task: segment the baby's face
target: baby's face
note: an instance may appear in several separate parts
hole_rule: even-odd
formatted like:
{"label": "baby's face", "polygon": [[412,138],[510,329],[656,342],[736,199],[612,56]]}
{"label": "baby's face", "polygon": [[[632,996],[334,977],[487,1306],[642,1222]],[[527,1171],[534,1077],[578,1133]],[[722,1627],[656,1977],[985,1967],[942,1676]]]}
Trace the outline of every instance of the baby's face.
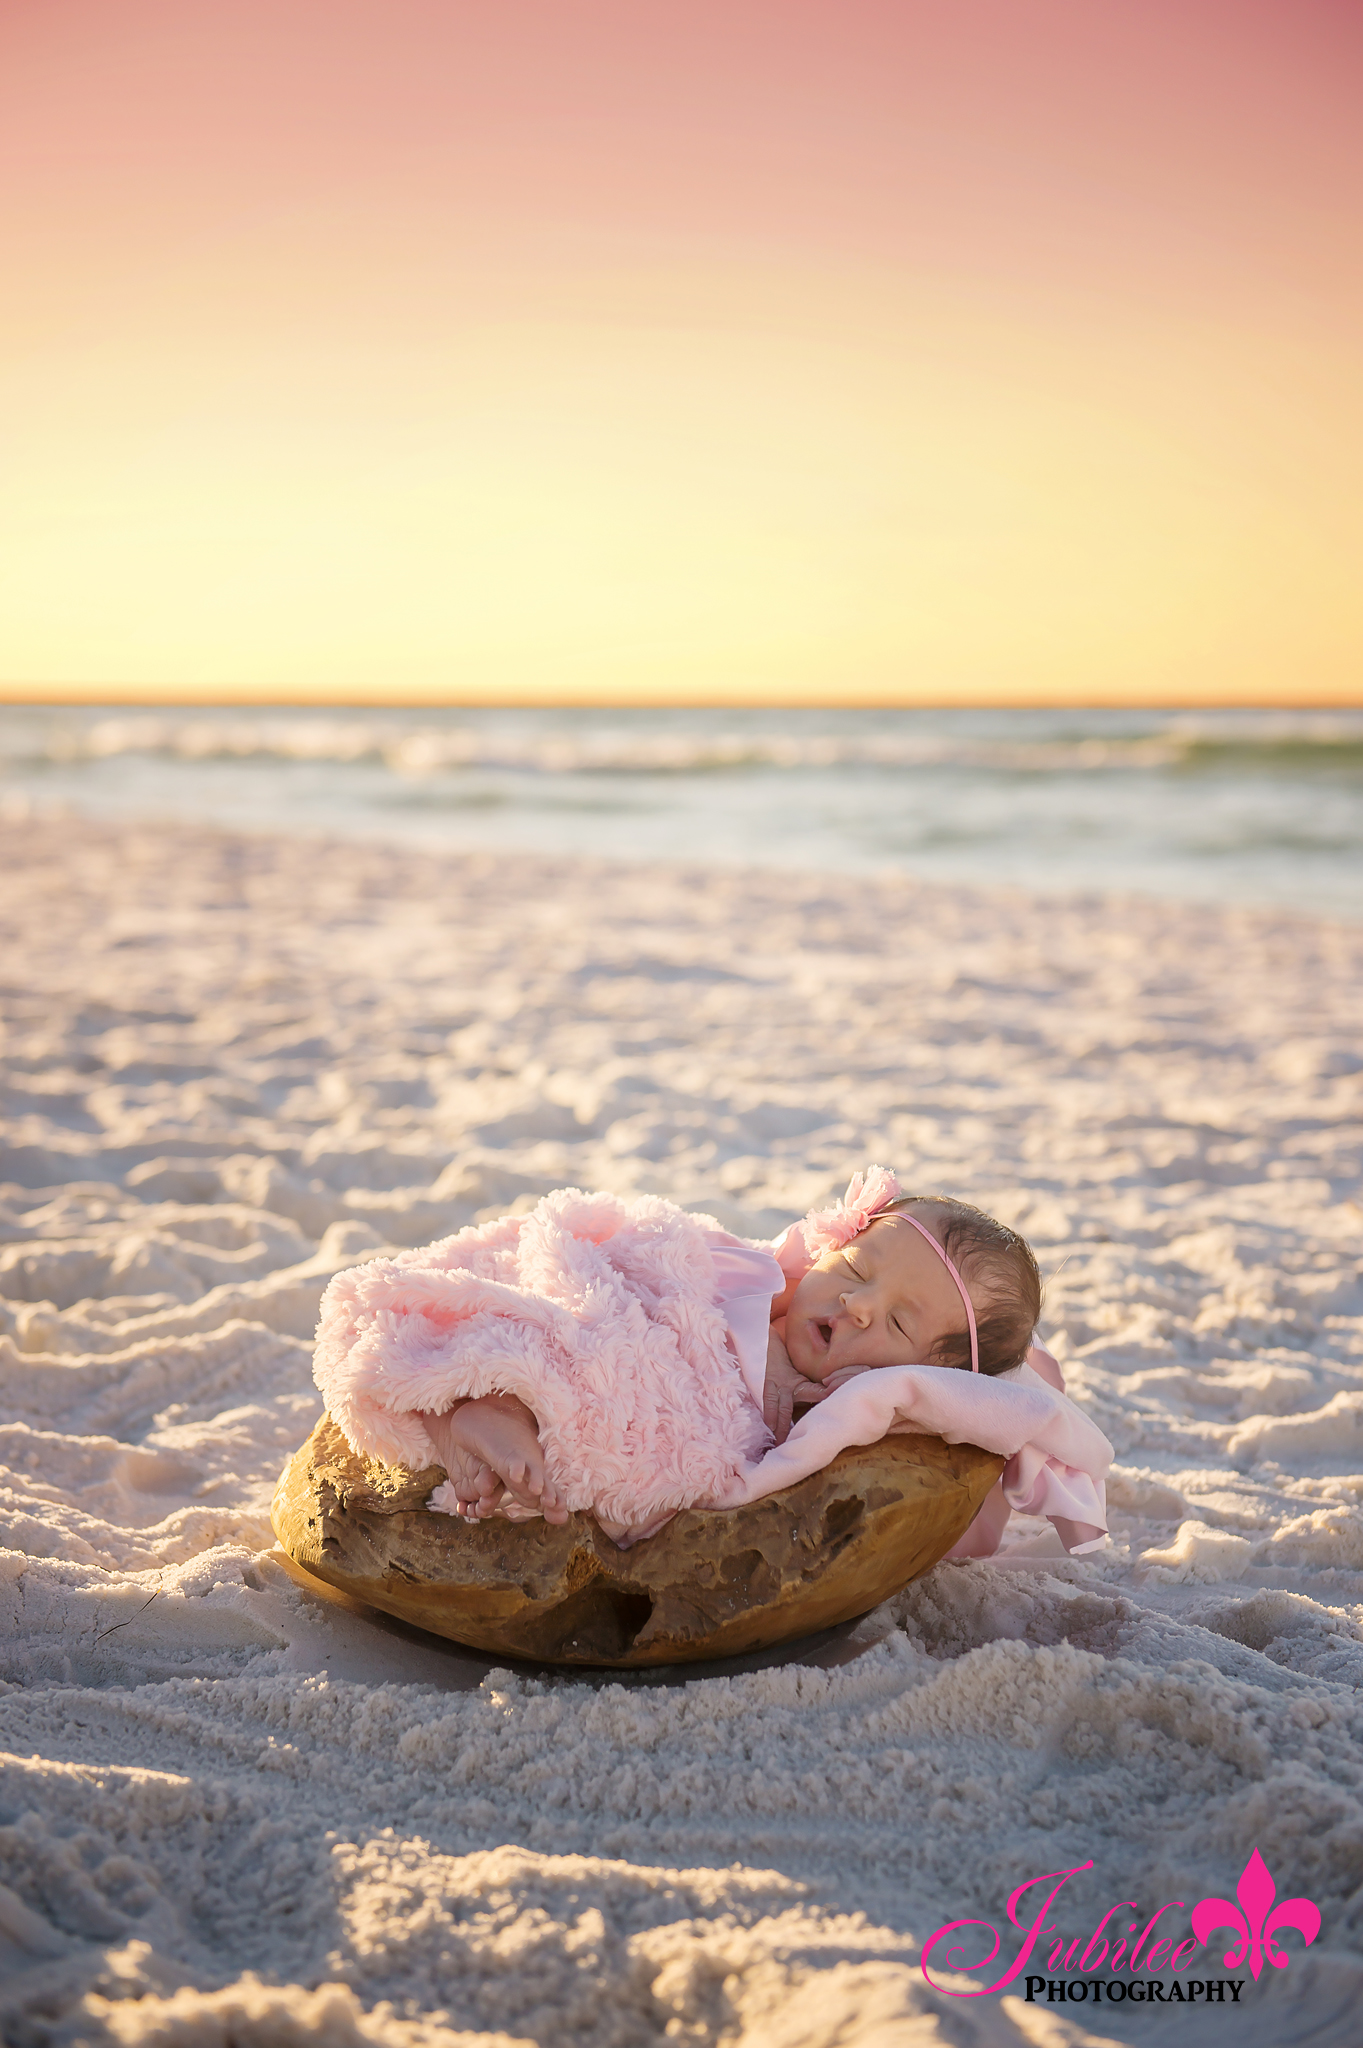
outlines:
{"label": "baby's face", "polygon": [[797,1285],[786,1316],[786,1348],[797,1371],[819,1382],[846,1366],[872,1367],[927,1362],[938,1338],[966,1328],[964,1307],[952,1279],[939,1257],[910,1224],[893,1215],[879,1218],[843,1249],[825,1254]]}

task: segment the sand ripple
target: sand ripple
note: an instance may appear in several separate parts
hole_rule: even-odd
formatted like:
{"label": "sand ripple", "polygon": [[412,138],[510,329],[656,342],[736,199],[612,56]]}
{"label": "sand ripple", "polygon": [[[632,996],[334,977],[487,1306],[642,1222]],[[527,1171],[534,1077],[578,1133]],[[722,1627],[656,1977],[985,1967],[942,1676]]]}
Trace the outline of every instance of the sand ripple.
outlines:
{"label": "sand ripple", "polygon": [[[1360,1276],[1363,930],[1246,912],[923,889],[910,884],[419,855],[178,831],[41,824],[4,840],[0,1214],[0,2022],[18,2048],[66,2044],[471,2043],[1026,2044],[1146,2037],[1145,2014],[952,1999],[923,1984],[917,1945],[944,1920],[1000,1912],[1022,1878],[1095,1858],[1071,1931],[1086,1936],[1107,1904],[1227,1894],[1256,1843],[1280,1888],[1320,1904],[1323,1936],[1236,2015],[1239,2048],[1355,2039],[1363,1836],[1363,1280]],[[962,1191],[1028,1231],[1050,1276],[1046,1327],[1076,1394],[1117,1443],[1112,1552],[1068,1562],[1044,1526],[1018,1522],[1002,1563],[942,1569],[805,1662],[662,1686],[518,1676],[303,1593],[273,1557],[267,1503],[281,1464],[317,1416],[307,1343],[328,1276],[378,1247],[414,1244],[567,1183],[660,1192],[755,1233],[774,1229],[877,1156],[918,1185]],[[1179,2040],[1223,2039],[1221,2012],[1179,2022]]]}

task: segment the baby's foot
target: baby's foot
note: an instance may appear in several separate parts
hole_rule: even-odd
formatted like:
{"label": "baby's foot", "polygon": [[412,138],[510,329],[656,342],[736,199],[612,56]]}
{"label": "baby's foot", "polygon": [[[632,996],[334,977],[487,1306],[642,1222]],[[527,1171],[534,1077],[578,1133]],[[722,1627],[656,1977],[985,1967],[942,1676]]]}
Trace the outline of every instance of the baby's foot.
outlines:
{"label": "baby's foot", "polygon": [[481,1458],[468,1451],[458,1442],[451,1426],[454,1419],[453,1412],[441,1414],[425,1411],[420,1416],[455,1493],[458,1513],[467,1520],[477,1520],[480,1515],[494,1513],[504,1496],[503,1483]]}
{"label": "baby's foot", "polygon": [[460,1512],[471,1521],[505,1511],[508,1497],[523,1509],[542,1514],[546,1522],[565,1523],[568,1511],[546,1473],[534,1415],[513,1395],[495,1394],[462,1403],[444,1416],[422,1416],[454,1487]]}

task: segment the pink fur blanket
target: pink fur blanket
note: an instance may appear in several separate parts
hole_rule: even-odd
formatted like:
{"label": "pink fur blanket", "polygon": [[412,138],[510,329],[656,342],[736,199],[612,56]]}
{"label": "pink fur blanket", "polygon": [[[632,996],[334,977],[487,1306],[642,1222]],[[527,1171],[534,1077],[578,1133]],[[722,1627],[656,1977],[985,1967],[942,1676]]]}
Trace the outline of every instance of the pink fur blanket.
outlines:
{"label": "pink fur blanket", "polygon": [[440,1461],[414,1410],[446,1411],[458,1398],[501,1390],[519,1395],[537,1418],[548,1474],[567,1503],[639,1529],[676,1509],[726,1494],[771,1442],[728,1341],[704,1227],[717,1227],[654,1197],[621,1198],[566,1189],[545,1197],[530,1214],[470,1227],[428,1247],[366,1262],[335,1275],[323,1296],[313,1372],[331,1413],[355,1450],[416,1469]]}
{"label": "pink fur blanket", "polygon": [[[466,1229],[428,1247],[370,1261],[337,1274],[323,1296],[314,1371],[329,1411],[357,1451],[414,1469],[440,1462],[415,1410],[444,1411],[460,1398],[501,1390],[517,1394],[536,1415],[548,1473],[571,1509],[594,1510],[639,1534],[685,1506],[733,1507],[765,1496],[825,1466],[840,1449],[902,1430],[932,1433],[1001,1453],[1010,1461],[1002,1485],[1009,1505],[1055,1519],[1068,1548],[1095,1546],[1106,1523],[1102,1486],[1112,1447],[1081,1410],[1027,1366],[992,1380],[934,1366],[865,1371],[822,1398],[779,1449],[773,1446],[727,1333],[707,1230],[722,1238],[717,1225],[654,1197],[621,1198],[566,1189],[544,1198],[530,1214]],[[788,1232],[777,1246],[792,1274],[815,1256],[805,1244],[792,1254]],[[441,1486],[430,1505],[453,1512],[453,1492]],[[849,1212],[844,1236],[861,1226]]]}

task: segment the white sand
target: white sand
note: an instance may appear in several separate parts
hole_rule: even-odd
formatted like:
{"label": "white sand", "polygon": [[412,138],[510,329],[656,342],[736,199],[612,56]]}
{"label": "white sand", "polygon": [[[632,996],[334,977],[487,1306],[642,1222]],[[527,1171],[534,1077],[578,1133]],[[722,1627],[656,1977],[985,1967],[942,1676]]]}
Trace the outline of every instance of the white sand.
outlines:
{"label": "white sand", "polygon": [[[1356,2041],[1363,1909],[1363,1286],[1359,1274],[1363,930],[1236,911],[991,896],[881,882],[411,856],[381,849],[49,823],[1,839],[6,1150],[0,1160],[1,1749],[0,2032],[7,2044],[580,2043],[919,2044]],[[307,1344],[325,1277],[375,1246],[417,1243],[563,1182],[655,1191],[769,1232],[871,1157],[971,1197],[1027,1230],[1051,1280],[1046,1326],[1076,1393],[1118,1445],[1111,1554],[1067,1562],[1044,1525],[1017,1524],[1005,1563],[942,1568],[812,1661],[669,1685],[526,1678],[301,1592],[271,1557],[271,1485],[317,1413]],[[917,1946],[946,1919],[992,1919],[1024,1877],[1096,1859],[1064,1927],[1085,1937],[1108,1904],[1228,1895],[1256,1842],[1283,1894],[1306,1893],[1325,1915],[1316,1947],[1247,1990],[1237,2015],[954,2000],[923,1985]]]}

